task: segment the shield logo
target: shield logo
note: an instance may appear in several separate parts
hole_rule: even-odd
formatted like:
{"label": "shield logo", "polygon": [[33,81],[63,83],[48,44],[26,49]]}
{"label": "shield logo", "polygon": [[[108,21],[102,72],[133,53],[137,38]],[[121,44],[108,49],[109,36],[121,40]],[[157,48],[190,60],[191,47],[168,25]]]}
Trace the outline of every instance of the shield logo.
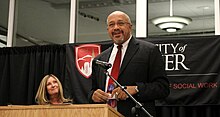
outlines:
{"label": "shield logo", "polygon": [[101,50],[100,49],[100,45],[92,44],[84,44],[82,45],[76,46],[75,49],[75,55],[76,59],[75,57],[76,66],[78,70],[85,78],[89,78],[91,76],[92,70],[92,60],[98,55],[99,55]]}

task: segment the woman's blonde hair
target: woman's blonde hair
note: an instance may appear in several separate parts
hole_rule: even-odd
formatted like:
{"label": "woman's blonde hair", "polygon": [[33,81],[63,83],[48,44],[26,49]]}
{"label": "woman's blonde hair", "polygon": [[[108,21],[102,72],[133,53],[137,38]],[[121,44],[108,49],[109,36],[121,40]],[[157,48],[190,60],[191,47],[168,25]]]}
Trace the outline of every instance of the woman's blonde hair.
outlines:
{"label": "woman's blonde hair", "polygon": [[63,90],[62,85],[58,78],[54,75],[52,74],[48,74],[50,75],[47,75],[42,79],[36,95],[35,98],[36,103],[40,105],[50,104],[50,100],[47,98],[49,98],[48,95],[49,95],[47,91],[47,81],[50,77],[54,77],[52,78],[56,79],[57,82],[59,86],[59,94],[58,94],[61,101],[64,102],[73,102],[71,101],[73,100],[64,98],[63,94]]}

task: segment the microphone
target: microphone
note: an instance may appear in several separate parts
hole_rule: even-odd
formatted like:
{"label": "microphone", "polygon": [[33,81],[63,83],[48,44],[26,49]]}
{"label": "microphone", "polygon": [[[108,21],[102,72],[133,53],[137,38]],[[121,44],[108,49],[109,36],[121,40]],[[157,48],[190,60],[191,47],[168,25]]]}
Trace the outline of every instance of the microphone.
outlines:
{"label": "microphone", "polygon": [[93,59],[95,60],[93,60],[95,63],[96,64],[104,68],[104,69],[108,69],[112,67],[113,66],[109,63],[102,61]]}

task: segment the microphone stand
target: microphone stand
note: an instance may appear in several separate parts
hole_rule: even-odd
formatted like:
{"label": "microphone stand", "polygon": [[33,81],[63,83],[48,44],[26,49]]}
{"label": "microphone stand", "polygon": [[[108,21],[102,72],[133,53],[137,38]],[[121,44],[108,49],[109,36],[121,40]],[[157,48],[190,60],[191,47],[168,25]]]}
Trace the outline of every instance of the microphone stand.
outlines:
{"label": "microphone stand", "polygon": [[135,102],[136,106],[132,108],[132,112],[136,113],[136,115],[138,117],[138,114],[136,112],[138,108],[139,109],[142,109],[144,112],[145,113],[150,117],[154,117],[143,107],[143,105],[134,98],[126,89],[127,87],[126,86],[122,86],[121,84],[116,81],[118,80],[116,80],[111,76],[107,70],[106,68],[104,72],[105,73],[107,77],[108,75],[116,84],[118,86],[133,100]]}

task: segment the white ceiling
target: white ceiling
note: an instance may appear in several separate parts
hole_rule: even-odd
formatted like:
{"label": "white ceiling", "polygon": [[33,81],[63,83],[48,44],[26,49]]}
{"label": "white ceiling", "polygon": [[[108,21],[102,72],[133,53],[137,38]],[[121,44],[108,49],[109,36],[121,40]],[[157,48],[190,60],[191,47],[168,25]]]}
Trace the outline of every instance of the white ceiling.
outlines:
{"label": "white ceiling", "polygon": [[[176,15],[184,16],[192,18],[193,22],[178,33],[185,32],[189,33],[190,31],[193,32],[202,32],[207,31],[214,30],[214,0],[173,0],[173,14]],[[116,10],[121,10],[127,12],[132,19],[133,23],[135,23],[135,0],[116,0],[117,1],[125,1],[121,4],[126,4],[124,5],[114,5],[116,6],[109,5],[97,7],[93,7],[91,6],[95,6],[96,2],[93,1],[95,0],[83,0],[84,1],[83,3],[84,7],[83,8],[79,10],[85,13],[97,16],[102,20],[106,20],[106,14],[109,14],[111,11]],[[169,10],[170,0],[147,0],[149,1],[148,6],[149,4],[148,18],[151,19],[161,16],[168,16],[170,11]],[[159,33],[163,34],[167,32],[161,30],[153,25],[149,20],[148,24],[149,28],[149,35],[154,35]],[[88,3],[91,7],[85,7],[86,5],[84,4]],[[130,4],[126,2],[130,1]],[[105,1],[103,0],[102,0],[98,2]],[[113,1],[111,0],[106,0],[109,1]],[[81,6],[80,4],[79,7]]]}
{"label": "white ceiling", "polygon": [[[19,0],[18,8],[19,12],[18,17],[18,33],[26,37],[32,37],[32,41],[36,41],[37,43],[41,43],[39,40],[47,42],[58,43],[68,43],[69,18],[70,0]],[[105,23],[107,15],[111,12],[115,10],[121,10],[126,12],[131,18],[134,25],[136,21],[135,18],[135,11],[136,9],[135,4],[136,0],[78,0],[79,2],[77,6],[79,8],[78,13],[77,21],[78,27],[77,31],[78,35],[77,40],[79,42],[100,40],[108,38],[106,30],[106,25]],[[192,18],[192,23],[176,33],[168,33],[158,28],[151,23],[149,19],[148,23],[149,36],[158,35],[183,35],[181,34],[190,35],[196,34],[203,35],[213,35],[214,29],[214,0],[173,0],[173,9],[174,15],[186,16]],[[161,16],[169,15],[169,0],[148,0],[148,18],[151,19]],[[7,27],[6,20],[7,20],[5,12],[1,13],[2,9],[7,12],[8,6],[7,8],[8,0],[0,0],[0,27]],[[36,18],[43,17],[35,22]],[[135,25],[133,28],[135,33]],[[82,16],[87,14],[87,17]],[[65,40],[60,40],[61,37]],[[25,12],[23,14],[20,12]]]}

